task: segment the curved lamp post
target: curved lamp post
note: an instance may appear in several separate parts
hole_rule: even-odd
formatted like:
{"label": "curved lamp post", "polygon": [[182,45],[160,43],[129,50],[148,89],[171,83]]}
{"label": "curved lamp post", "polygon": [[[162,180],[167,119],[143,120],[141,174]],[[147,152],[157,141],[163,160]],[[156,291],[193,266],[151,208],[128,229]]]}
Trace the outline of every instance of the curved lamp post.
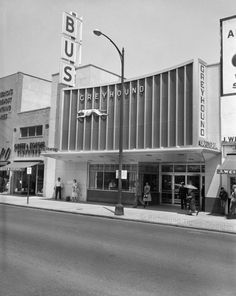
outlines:
{"label": "curved lamp post", "polygon": [[121,175],[122,171],[123,151],[123,109],[124,89],[124,48],[122,48],[122,52],[111,38],[110,38],[99,30],[94,30],[93,33],[97,36],[101,36],[101,35],[108,39],[115,47],[119,54],[121,62],[121,89],[120,110],[120,116],[119,137],[119,164],[118,185],[118,204],[116,204],[115,209],[115,215],[124,215],[124,209],[122,203],[121,204],[122,198],[122,180]]}

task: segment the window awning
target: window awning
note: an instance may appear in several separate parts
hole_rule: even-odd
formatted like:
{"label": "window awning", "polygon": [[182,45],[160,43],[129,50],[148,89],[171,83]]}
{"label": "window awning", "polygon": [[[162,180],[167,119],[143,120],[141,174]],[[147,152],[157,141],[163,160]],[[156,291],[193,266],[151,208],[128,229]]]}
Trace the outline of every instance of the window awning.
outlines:
{"label": "window awning", "polygon": [[217,169],[217,173],[220,174],[236,174],[236,154],[228,154],[223,164]]}
{"label": "window awning", "polygon": [[0,171],[9,171],[7,170],[16,171],[20,171],[25,169],[25,168],[34,166],[40,163],[38,162],[14,162],[12,163],[11,163],[2,167],[0,167]]}

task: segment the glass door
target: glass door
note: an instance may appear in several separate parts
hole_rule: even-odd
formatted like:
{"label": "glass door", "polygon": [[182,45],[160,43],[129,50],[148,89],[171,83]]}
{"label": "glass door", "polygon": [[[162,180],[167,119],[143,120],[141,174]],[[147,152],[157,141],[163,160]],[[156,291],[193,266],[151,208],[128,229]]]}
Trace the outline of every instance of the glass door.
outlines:
{"label": "glass door", "polygon": [[181,202],[179,195],[179,187],[181,186],[179,186],[182,182],[185,183],[185,175],[175,175],[174,178],[174,204],[180,204]]}
{"label": "glass door", "polygon": [[172,204],[172,175],[162,175],[162,185],[161,198],[161,202],[167,204]]}

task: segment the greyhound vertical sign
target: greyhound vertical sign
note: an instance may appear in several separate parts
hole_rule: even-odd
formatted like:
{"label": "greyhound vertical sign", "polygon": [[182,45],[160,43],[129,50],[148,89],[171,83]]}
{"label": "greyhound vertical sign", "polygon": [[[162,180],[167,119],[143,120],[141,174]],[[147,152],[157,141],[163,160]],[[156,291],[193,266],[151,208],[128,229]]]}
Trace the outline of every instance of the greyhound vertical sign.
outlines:
{"label": "greyhound vertical sign", "polygon": [[60,71],[60,75],[59,82],[68,86],[75,87],[76,69],[76,63],[81,64],[81,55],[82,33],[82,18],[78,18],[76,13],[68,13],[64,12],[63,15],[62,27],[61,50]]}

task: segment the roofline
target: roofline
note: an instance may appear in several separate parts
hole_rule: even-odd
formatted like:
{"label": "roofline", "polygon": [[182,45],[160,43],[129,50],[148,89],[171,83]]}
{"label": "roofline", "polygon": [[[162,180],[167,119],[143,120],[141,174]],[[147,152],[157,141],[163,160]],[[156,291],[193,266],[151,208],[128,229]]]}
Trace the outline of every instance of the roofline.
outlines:
{"label": "roofline", "polygon": [[31,77],[42,80],[48,82],[52,83],[51,82],[53,81],[45,79],[40,77],[29,74],[19,71],[18,72],[11,74],[1,77],[0,78],[0,79],[10,77],[8,76],[12,76],[15,75],[20,74]]}
{"label": "roofline", "polygon": [[[85,68],[90,66],[98,69],[113,75],[118,77],[119,79],[121,76],[115,73],[110,71],[98,66],[91,64],[87,64],[85,65],[76,67],[75,70],[82,69],[80,68]],[[55,73],[51,75],[53,76],[59,75],[59,72]]]}

